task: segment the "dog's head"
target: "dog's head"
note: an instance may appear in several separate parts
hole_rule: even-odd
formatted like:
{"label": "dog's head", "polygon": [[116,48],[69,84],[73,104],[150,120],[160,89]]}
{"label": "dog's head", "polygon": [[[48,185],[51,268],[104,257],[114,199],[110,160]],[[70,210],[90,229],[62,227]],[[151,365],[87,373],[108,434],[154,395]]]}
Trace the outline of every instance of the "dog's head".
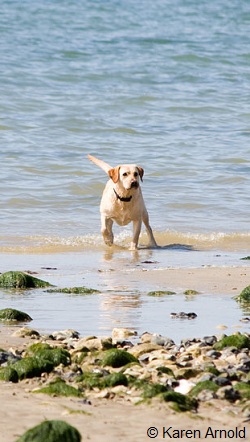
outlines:
{"label": "dog's head", "polygon": [[144,172],[143,168],[140,167],[135,165],[119,165],[121,166],[116,166],[116,167],[109,170],[108,173],[110,177],[113,181],[114,183],[118,183],[118,182],[122,185],[124,189],[129,190],[135,188],[136,190],[139,186],[139,180],[143,178]]}

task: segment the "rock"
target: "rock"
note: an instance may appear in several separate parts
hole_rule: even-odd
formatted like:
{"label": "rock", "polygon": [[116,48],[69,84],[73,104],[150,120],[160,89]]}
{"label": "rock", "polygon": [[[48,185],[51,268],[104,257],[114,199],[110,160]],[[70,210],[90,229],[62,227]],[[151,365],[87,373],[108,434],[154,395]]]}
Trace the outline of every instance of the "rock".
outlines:
{"label": "rock", "polygon": [[147,295],[149,296],[160,297],[168,295],[175,295],[176,293],[172,291],[149,291]]}
{"label": "rock", "polygon": [[7,321],[11,322],[14,321],[21,322],[32,321],[32,318],[27,314],[21,311],[10,308],[8,308],[0,310],[0,321]]}
{"label": "rock", "polygon": [[112,342],[114,345],[118,343],[121,343],[130,337],[135,336],[137,336],[137,332],[138,331],[125,328],[114,328],[112,331]]}
{"label": "rock", "polygon": [[202,338],[202,342],[206,345],[210,346],[214,345],[217,341],[217,337],[213,335],[211,336],[206,336]]}
{"label": "rock", "polygon": [[238,302],[241,303],[250,303],[250,285],[246,287],[245,287],[240,294],[241,295],[239,295],[233,298]]}
{"label": "rock", "polygon": [[203,402],[210,401],[216,398],[217,398],[217,396],[215,392],[211,390],[202,390],[197,396],[197,400]]}
{"label": "rock", "polygon": [[51,284],[47,282],[34,277],[28,274],[21,272],[14,271],[10,271],[0,275],[0,287],[7,288],[23,289],[34,288],[41,288],[51,286]]}
{"label": "rock", "polygon": [[79,287],[63,288],[59,288],[49,289],[45,291],[48,293],[58,293],[73,294],[86,295],[91,294],[95,294],[100,293],[99,291],[94,289],[85,287],[83,286],[84,287]]}
{"label": "rock", "polygon": [[227,400],[230,402],[234,402],[239,399],[240,399],[240,393],[231,386],[223,386],[217,390],[217,394],[218,398]]}
{"label": "rock", "polygon": [[77,389],[72,386],[68,385],[65,381],[60,378],[56,378],[55,380],[51,382],[46,386],[40,389],[33,390],[34,393],[42,393],[50,395],[72,397],[82,397],[82,393]]}
{"label": "rock", "polygon": [[170,348],[174,346],[175,344],[173,340],[168,337],[165,337],[157,334],[153,334],[151,338],[151,343],[157,345],[163,346],[165,348]]}
{"label": "rock", "polygon": [[172,408],[176,411],[180,412],[189,411],[196,411],[198,407],[198,401],[194,398],[189,397],[177,392],[170,391],[166,391],[168,392],[162,394],[162,397],[164,401],[173,403],[172,404]]}
{"label": "rock", "polygon": [[80,333],[76,331],[71,329],[66,329],[68,330],[59,331],[52,333],[53,339],[57,340],[58,341],[63,341],[67,340],[74,339],[78,340],[80,335]]}
{"label": "rock", "polygon": [[186,379],[180,379],[179,382],[178,387],[177,385],[174,389],[175,392],[183,393],[181,394],[188,394],[195,385],[194,382],[192,382]]}
{"label": "rock", "polygon": [[53,368],[61,364],[65,366],[69,365],[71,361],[71,357],[69,352],[65,349],[58,347],[52,347],[48,344],[40,343],[30,345],[26,352],[27,355],[35,357],[41,364],[46,361],[48,361],[53,364]]}
{"label": "rock", "polygon": [[239,333],[235,333],[235,334],[227,336],[225,336],[220,340],[216,343],[214,345],[214,349],[217,350],[221,350],[225,348],[226,347],[236,347],[237,349],[241,349],[245,348],[250,349],[250,338],[247,336],[243,334]]}
{"label": "rock", "polygon": [[144,344],[139,344],[133,345],[135,346],[130,349],[129,348],[129,353],[133,355],[137,358],[144,354],[145,353],[149,353],[155,350],[160,350],[163,348],[159,345],[147,343],[142,343]]}
{"label": "rock", "polygon": [[35,330],[28,327],[23,327],[15,331],[12,335],[12,336],[17,337],[23,337],[21,338],[27,337],[36,338],[40,337],[40,336],[39,332]]}
{"label": "rock", "polygon": [[118,368],[123,366],[132,362],[137,363],[138,363],[138,359],[132,354],[124,350],[114,349],[110,349],[112,350],[108,350],[104,353],[103,358],[101,362],[103,366],[110,366],[114,368]]}
{"label": "rock", "polygon": [[52,363],[46,360],[44,361],[39,361],[34,357],[26,357],[14,363],[11,367],[16,370],[19,380],[41,376],[42,373],[48,373],[52,371],[54,367]]}
{"label": "rock", "polygon": [[101,339],[103,338],[91,337],[86,337],[88,338],[83,338],[76,342],[74,346],[74,350],[77,351],[92,351],[105,350],[109,349],[113,347],[111,338]]}
{"label": "rock", "polygon": [[13,354],[11,351],[0,351],[0,365],[6,364],[5,365],[13,363],[21,359],[21,357]]}
{"label": "rock", "polygon": [[180,319],[195,319],[197,316],[197,314],[193,312],[185,313],[187,312],[181,312],[177,313],[174,312],[170,313],[170,316],[175,319],[177,318]]}
{"label": "rock", "polygon": [[190,296],[196,295],[200,293],[199,292],[195,290],[191,289],[188,289],[184,291],[184,294]]}
{"label": "rock", "polygon": [[218,388],[219,388],[217,384],[212,381],[208,380],[208,381],[199,382],[192,388],[190,392],[190,396],[195,397],[197,397],[200,392],[204,390],[209,390],[213,392],[217,392]]}
{"label": "rock", "polygon": [[6,382],[11,382],[15,383],[18,382],[18,375],[16,371],[16,370],[9,366],[2,368],[0,368],[0,380],[2,380]]}
{"label": "rock", "polygon": [[46,420],[40,424],[30,429],[26,432],[19,438],[15,442],[81,442],[81,436],[78,430],[64,421],[54,420]]}

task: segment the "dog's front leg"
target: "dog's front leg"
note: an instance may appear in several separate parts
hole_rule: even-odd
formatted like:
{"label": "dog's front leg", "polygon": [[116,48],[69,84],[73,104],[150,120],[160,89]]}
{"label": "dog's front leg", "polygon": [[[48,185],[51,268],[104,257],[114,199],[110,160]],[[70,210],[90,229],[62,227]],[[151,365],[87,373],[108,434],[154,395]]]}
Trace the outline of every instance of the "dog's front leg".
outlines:
{"label": "dog's front leg", "polygon": [[130,250],[136,250],[138,245],[139,237],[141,230],[142,221],[140,220],[136,220],[134,221],[133,222],[133,239],[130,246]]}
{"label": "dog's front leg", "polygon": [[111,218],[107,218],[105,215],[101,215],[101,232],[105,243],[110,246],[113,244],[114,236],[112,231],[113,221]]}

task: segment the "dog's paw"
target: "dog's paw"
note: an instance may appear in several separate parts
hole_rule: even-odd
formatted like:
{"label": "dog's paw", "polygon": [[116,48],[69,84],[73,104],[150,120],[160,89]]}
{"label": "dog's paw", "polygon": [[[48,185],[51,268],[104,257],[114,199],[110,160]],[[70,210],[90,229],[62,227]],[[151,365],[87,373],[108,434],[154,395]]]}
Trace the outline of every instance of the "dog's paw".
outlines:
{"label": "dog's paw", "polygon": [[136,251],[137,249],[137,245],[135,243],[131,243],[130,247],[129,248],[130,251]]}

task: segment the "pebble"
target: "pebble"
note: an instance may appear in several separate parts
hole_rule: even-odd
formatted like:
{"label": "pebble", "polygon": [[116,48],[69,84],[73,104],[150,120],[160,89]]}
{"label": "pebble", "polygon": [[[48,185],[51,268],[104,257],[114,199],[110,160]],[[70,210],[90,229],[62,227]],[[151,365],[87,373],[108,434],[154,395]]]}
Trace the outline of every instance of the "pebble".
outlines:
{"label": "pebble", "polygon": [[[66,381],[77,384],[77,376],[81,377],[87,372],[104,378],[114,373],[122,373],[129,379],[139,380],[136,386],[129,382],[129,385],[115,385],[111,387],[99,388],[95,387],[91,389],[83,387],[86,399],[99,398],[112,399],[117,397],[135,404],[143,399],[143,391],[141,385],[146,381],[151,387],[155,384],[160,384],[177,393],[188,394],[193,387],[199,383],[214,382],[218,388],[216,392],[206,389],[200,390],[196,398],[201,402],[213,402],[219,399],[226,402],[221,408],[226,408],[229,403],[237,405],[241,411],[245,410],[246,419],[250,414],[250,406],[247,406],[246,399],[241,398],[242,390],[238,391],[235,385],[239,382],[247,384],[245,389],[249,388],[250,348],[238,349],[234,347],[226,347],[219,351],[212,348],[223,336],[205,336],[201,338],[185,338],[178,345],[169,337],[147,332],[137,339],[136,343],[125,346],[123,345],[130,332],[136,333],[128,329],[121,329],[115,328],[111,337],[100,338],[95,336],[80,338],[79,334],[73,330],[69,330],[53,333],[55,345],[59,346],[68,339],[68,343],[64,347],[70,352],[72,359],[71,365],[67,367],[57,367],[51,374],[47,374],[42,382],[49,382],[54,377],[59,375]],[[101,363],[104,351],[115,346],[128,352],[137,358],[139,362],[134,362],[126,366],[117,368],[107,366],[103,367]],[[0,352],[0,365],[3,366],[10,360],[20,359],[23,354],[15,356],[10,350]],[[79,355],[83,355],[82,359],[78,359]]]}

